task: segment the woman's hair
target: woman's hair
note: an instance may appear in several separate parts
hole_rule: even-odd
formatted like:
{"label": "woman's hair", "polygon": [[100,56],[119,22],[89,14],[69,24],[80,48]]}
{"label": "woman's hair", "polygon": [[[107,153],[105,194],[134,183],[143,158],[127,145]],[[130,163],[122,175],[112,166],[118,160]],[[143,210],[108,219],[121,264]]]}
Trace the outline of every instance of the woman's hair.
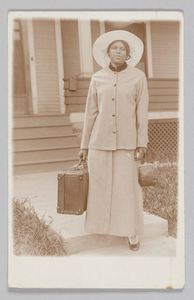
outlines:
{"label": "woman's hair", "polygon": [[111,47],[114,43],[119,41],[123,43],[125,47],[126,51],[126,57],[127,55],[126,60],[130,59],[131,55],[130,57],[130,48],[128,44],[128,43],[123,40],[116,40],[112,42],[111,42],[108,47],[107,50],[107,55],[109,52]]}

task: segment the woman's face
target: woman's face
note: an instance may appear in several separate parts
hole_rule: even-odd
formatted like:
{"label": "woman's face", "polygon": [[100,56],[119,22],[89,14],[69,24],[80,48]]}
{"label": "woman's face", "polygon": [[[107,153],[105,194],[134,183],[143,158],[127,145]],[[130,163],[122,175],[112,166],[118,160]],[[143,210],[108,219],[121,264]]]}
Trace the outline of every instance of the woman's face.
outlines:
{"label": "woman's face", "polygon": [[126,49],[124,45],[121,41],[115,41],[111,46],[108,54],[109,54],[110,59],[113,66],[115,65],[116,66],[122,65],[126,60],[127,52],[126,54]]}

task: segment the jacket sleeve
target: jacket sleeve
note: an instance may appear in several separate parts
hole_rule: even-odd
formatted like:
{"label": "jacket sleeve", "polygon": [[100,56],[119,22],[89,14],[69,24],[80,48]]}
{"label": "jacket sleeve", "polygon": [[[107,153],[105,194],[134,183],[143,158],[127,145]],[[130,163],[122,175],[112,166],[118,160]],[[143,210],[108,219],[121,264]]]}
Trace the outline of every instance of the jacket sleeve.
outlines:
{"label": "jacket sleeve", "polygon": [[136,117],[137,135],[137,143],[136,147],[147,147],[148,139],[148,113],[149,97],[148,92],[147,81],[145,75],[144,73],[140,81],[139,86],[137,93],[136,103],[137,103]]}
{"label": "jacket sleeve", "polygon": [[99,111],[98,110],[97,96],[96,85],[94,80],[92,77],[88,93],[86,104],[85,114],[84,121],[84,125],[82,137],[81,146],[80,148],[83,149],[88,149],[89,142],[92,130],[97,116]]}

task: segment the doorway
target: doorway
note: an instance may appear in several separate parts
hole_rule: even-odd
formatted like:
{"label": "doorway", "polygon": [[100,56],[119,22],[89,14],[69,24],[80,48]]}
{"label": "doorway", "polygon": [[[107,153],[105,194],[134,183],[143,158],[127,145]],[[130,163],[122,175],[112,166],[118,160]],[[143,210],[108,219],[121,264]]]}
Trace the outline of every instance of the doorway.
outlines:
{"label": "doorway", "polygon": [[131,24],[128,22],[116,22],[106,21],[105,24],[105,32],[107,32],[115,30],[124,30],[132,33],[138,37],[140,38],[144,45],[144,49],[142,57],[140,61],[135,67],[143,71],[146,75],[147,78],[147,63],[146,56],[147,58],[146,47],[146,24],[142,22],[140,23],[131,23]]}

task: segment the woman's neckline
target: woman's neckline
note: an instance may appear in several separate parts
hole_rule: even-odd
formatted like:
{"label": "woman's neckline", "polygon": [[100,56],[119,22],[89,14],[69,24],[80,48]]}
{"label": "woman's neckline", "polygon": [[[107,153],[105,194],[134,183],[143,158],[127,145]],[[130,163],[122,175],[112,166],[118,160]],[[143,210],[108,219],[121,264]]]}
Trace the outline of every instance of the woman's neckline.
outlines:
{"label": "woman's neckline", "polygon": [[123,63],[123,64],[117,67],[112,66],[111,62],[109,65],[109,69],[111,69],[113,71],[120,72],[126,69],[128,66],[126,62]]}

